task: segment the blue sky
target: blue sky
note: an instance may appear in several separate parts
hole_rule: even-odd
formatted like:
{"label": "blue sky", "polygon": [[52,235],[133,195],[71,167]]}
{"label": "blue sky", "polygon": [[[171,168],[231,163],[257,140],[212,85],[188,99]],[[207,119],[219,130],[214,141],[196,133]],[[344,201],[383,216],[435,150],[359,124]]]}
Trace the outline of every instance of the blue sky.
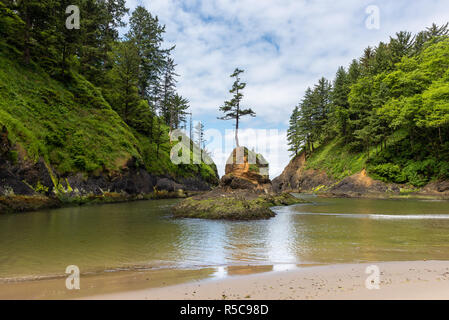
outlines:
{"label": "blue sky", "polygon": [[[359,57],[368,45],[374,46],[380,41],[388,41],[390,35],[402,30],[417,32],[434,23],[442,24],[449,21],[449,0],[384,0],[380,1],[346,0],[334,1],[285,0],[128,0],[127,5],[132,9],[139,5],[145,6],[166,25],[166,47],[176,44],[174,54],[179,76],[178,91],[190,101],[195,120],[203,121],[207,129],[232,129],[233,122],[217,120],[219,106],[230,97],[228,91],[232,83],[230,75],[237,66],[245,70],[243,77],[247,83],[244,104],[257,112],[257,118],[248,118],[243,121],[242,128],[276,129],[280,132],[262,140],[277,143],[277,147],[268,149],[266,156],[271,164],[270,175],[276,177],[288,163],[289,157],[286,146],[285,132],[291,111],[299,101],[308,86],[312,86],[322,76],[332,79],[339,65],[347,66],[353,58]],[[380,29],[368,29],[365,23],[368,17],[365,9],[372,4],[380,9]],[[214,153],[214,159],[223,175],[224,161],[229,150]],[[254,137],[252,132],[243,132],[242,136]]]}

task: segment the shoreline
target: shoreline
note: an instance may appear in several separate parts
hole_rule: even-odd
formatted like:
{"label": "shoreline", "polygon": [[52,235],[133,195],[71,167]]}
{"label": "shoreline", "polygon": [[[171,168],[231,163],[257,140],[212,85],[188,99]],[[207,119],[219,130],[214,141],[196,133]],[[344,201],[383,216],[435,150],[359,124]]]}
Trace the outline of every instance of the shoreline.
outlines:
{"label": "shoreline", "polygon": [[[159,191],[154,193],[138,195],[127,195],[119,193],[107,193],[103,195],[98,195],[73,197],[69,197],[62,200],[57,197],[51,197],[39,195],[27,196],[20,195],[6,196],[0,196],[0,214],[13,214],[33,212],[41,210],[49,210],[63,208],[82,206],[132,202],[152,200],[179,199],[183,199],[190,198],[199,194],[207,193],[207,191],[191,191],[173,192]],[[444,195],[426,194],[419,194],[415,193],[407,194],[377,193],[371,193],[359,194],[355,193],[335,194],[323,192],[312,192],[293,190],[283,192],[288,194],[311,195],[324,198],[339,198],[385,200],[430,200],[449,201],[449,196]]]}
{"label": "shoreline", "polygon": [[[203,281],[150,289],[123,292],[85,297],[91,300],[317,300],[402,300],[429,299],[434,300],[449,299],[449,261],[407,261],[405,262],[390,262],[334,265],[307,267],[289,271],[282,271],[231,277],[215,280]],[[371,273],[366,273],[368,266],[378,266],[380,273],[379,289],[367,289],[366,282]]]}
{"label": "shoreline", "polygon": [[[50,279],[31,281],[0,283],[0,299],[40,299],[44,300],[61,299],[104,300],[337,300],[382,300],[411,299],[449,299],[449,261],[402,261],[400,262],[383,262],[318,265],[236,266],[203,268],[199,269],[165,269],[138,271],[124,271],[81,276],[81,290],[68,291],[65,287],[65,278]],[[380,275],[379,290],[368,290],[366,286],[367,279],[372,273],[366,273],[367,267],[375,265],[379,268]]]}
{"label": "shoreline", "polygon": [[199,191],[186,191],[178,192],[158,191],[150,194],[132,195],[117,193],[106,193],[102,195],[91,195],[60,198],[56,196],[47,196],[39,195],[25,196],[21,195],[5,196],[0,196],[0,214],[13,214],[28,213],[43,210],[50,210],[64,208],[90,206],[97,205],[127,203],[141,201],[177,199],[184,199],[203,192]]}

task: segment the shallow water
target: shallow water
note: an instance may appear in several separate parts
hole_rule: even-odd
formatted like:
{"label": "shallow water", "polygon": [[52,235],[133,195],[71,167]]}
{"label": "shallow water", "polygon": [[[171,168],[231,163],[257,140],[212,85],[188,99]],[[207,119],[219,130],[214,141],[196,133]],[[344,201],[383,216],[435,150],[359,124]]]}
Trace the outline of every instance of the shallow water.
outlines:
{"label": "shallow water", "polygon": [[267,221],[243,222],[215,221],[171,218],[170,208],[177,200],[150,201],[59,209],[32,213],[0,216],[0,280],[63,275],[67,266],[78,265],[83,273],[141,269],[168,268],[198,268],[210,266],[275,265],[279,268],[290,265],[412,260],[449,260],[449,201],[340,199],[307,198],[313,203],[273,209],[278,213],[277,217]]}

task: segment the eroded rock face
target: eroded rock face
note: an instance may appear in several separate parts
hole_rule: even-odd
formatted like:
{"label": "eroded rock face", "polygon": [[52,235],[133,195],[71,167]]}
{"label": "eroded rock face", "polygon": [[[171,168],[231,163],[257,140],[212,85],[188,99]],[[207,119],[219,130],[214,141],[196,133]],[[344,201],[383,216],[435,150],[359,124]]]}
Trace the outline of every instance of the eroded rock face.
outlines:
{"label": "eroded rock face", "polygon": [[272,218],[276,215],[270,208],[274,206],[286,206],[305,202],[289,194],[258,194],[250,190],[230,190],[225,192],[220,187],[211,192],[186,199],[181,202],[173,208],[173,213],[176,218],[194,218],[218,220],[260,220]]}
{"label": "eroded rock face", "polygon": [[313,170],[307,169],[306,162],[306,158],[304,152],[292,160],[280,176],[273,180],[273,189],[278,192],[306,192],[304,193],[316,192],[339,197],[358,197],[369,194],[396,193],[400,193],[400,187],[395,184],[387,184],[373,179],[368,176],[365,169],[358,173],[347,177],[340,181],[331,178],[323,171]]}
{"label": "eroded rock face", "polygon": [[276,192],[309,192],[321,186],[332,186],[336,181],[328,176],[324,171],[312,170],[308,170],[306,167],[306,158],[304,152],[293,159],[284,170],[281,175],[273,180],[273,190]]}
{"label": "eroded rock face", "polygon": [[269,165],[262,155],[258,154],[249,150],[245,147],[240,147],[235,149],[234,149],[227,161],[225,169],[225,176],[223,176],[220,183],[220,187],[225,188],[251,190],[267,193],[272,192],[271,182],[269,178]]}
{"label": "eroded rock face", "polygon": [[449,181],[435,181],[430,183],[422,189],[419,193],[420,194],[425,195],[438,196],[442,197],[446,199],[449,199]]}
{"label": "eroded rock face", "polygon": [[327,189],[326,192],[336,196],[346,196],[344,195],[353,196],[360,196],[365,194],[380,193],[385,193],[389,192],[394,193],[399,193],[400,189],[398,185],[394,184],[387,184],[373,179],[368,176],[365,169],[358,173],[344,179],[343,180]]}
{"label": "eroded rock face", "polygon": [[269,167],[267,162],[262,156],[248,150],[247,148],[242,147],[234,150],[228,160],[226,166],[226,174],[222,178],[219,187],[205,194],[195,196],[187,199],[181,202],[173,208],[174,217],[185,218],[220,219],[231,220],[247,220],[268,219],[276,215],[269,207],[291,205],[305,202],[289,194],[273,192],[272,186],[269,177]]}
{"label": "eroded rock face", "polygon": [[7,128],[3,127],[0,131],[0,196],[22,195],[27,196],[34,196],[43,195],[50,196],[54,195],[55,184],[64,189],[67,196],[93,195],[101,195],[106,192],[125,193],[129,195],[135,195],[150,194],[156,191],[176,192],[180,190],[187,191],[208,191],[212,189],[212,185],[198,177],[184,178],[175,178],[168,176],[156,176],[149,173],[142,167],[137,165],[136,159],[132,158],[117,172],[109,172],[105,171],[88,175],[81,173],[75,173],[63,176],[58,174],[53,168],[41,159],[35,163],[17,152],[18,156],[13,162],[11,155],[14,149],[9,140]]}

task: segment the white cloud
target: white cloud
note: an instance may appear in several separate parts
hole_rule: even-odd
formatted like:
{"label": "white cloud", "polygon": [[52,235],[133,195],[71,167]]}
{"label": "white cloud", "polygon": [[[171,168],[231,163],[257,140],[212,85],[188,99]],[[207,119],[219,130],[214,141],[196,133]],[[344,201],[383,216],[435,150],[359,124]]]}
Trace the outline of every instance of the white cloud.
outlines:
{"label": "white cloud", "polygon": [[[284,169],[285,165],[289,162],[289,156],[286,135],[286,131],[274,129],[269,130],[248,128],[239,131],[239,139],[240,145],[243,145],[252,150],[263,155],[269,164],[270,176],[272,179],[280,175]],[[214,130],[206,131],[206,141],[213,141],[205,147],[212,152],[212,157],[217,165],[220,176],[224,175],[226,162],[235,146],[234,141],[234,130],[226,130],[223,136],[220,131]]]}
{"label": "white cloud", "polygon": [[[257,124],[264,123],[267,128],[277,127],[285,130],[292,109],[298,103],[307,87],[312,86],[322,76],[332,79],[339,65],[347,66],[353,58],[359,57],[368,45],[374,46],[380,41],[388,41],[390,36],[401,30],[417,32],[434,23],[442,24],[449,21],[449,2],[445,0],[347,0],[343,1],[279,0],[128,0],[128,6],[133,8],[138,4],[144,5],[166,25],[166,37],[167,47],[176,43],[174,56],[178,65],[177,71],[180,75],[178,87],[181,94],[189,99],[196,119],[204,121],[208,129],[208,121],[218,116],[218,108],[229,96],[228,91],[233,81],[228,77],[237,66],[245,69],[244,80],[248,83],[244,103],[253,108],[258,115]],[[364,24],[368,15],[364,11],[370,5],[377,5],[380,9],[380,30],[368,30]],[[253,127],[255,123],[245,119],[244,126]],[[285,161],[284,166],[288,163],[288,153],[284,150]]]}

